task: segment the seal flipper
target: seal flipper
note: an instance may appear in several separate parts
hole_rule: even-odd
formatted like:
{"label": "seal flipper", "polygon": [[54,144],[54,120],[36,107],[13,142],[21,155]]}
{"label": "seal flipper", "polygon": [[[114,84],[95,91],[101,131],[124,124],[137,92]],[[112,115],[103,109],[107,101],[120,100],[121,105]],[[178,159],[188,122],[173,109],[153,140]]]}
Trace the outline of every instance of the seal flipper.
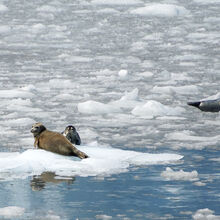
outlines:
{"label": "seal flipper", "polygon": [[73,156],[76,156],[80,158],[81,159],[85,159],[89,157],[88,155],[83,152],[79,150],[74,146],[72,144],[72,150]]}

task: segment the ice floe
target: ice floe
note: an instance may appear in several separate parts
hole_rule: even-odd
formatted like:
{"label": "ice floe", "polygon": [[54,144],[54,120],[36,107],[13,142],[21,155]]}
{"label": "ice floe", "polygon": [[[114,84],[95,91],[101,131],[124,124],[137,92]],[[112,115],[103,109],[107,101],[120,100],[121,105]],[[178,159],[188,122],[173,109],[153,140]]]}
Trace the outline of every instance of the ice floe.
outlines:
{"label": "ice floe", "polygon": [[146,102],[142,100],[140,100],[138,96],[139,92],[140,91],[136,88],[129,92],[125,92],[125,94],[119,99],[105,104],[103,103],[91,100],[86,101],[78,104],[78,110],[80,113],[87,114],[103,114],[120,113],[124,113],[125,108],[128,112],[129,110],[132,115],[137,116],[152,118],[158,116],[178,116],[182,114],[185,110],[181,107],[174,107],[163,105],[163,104],[159,102],[154,100],[150,100]]}
{"label": "ice floe", "polygon": [[78,104],[78,110],[80,113],[89,114],[107,114],[111,113],[120,112],[120,108],[114,106],[109,104],[106,104],[99,102],[91,100],[81,103]]}
{"label": "ice floe", "polygon": [[123,69],[119,71],[118,74],[121,79],[127,79],[128,75],[128,71],[124,69]]}
{"label": "ice floe", "polygon": [[5,5],[1,4],[0,5],[0,12],[4,12],[9,10],[8,9]]}
{"label": "ice floe", "polygon": [[158,93],[165,93],[170,94],[174,93],[186,95],[187,94],[189,95],[194,94],[198,94],[199,92],[199,87],[195,85],[187,85],[183,86],[154,86],[152,90],[153,92]]}
{"label": "ice floe", "polygon": [[25,91],[21,89],[13,89],[11,90],[0,90],[0,98],[4,99],[13,98],[30,98],[34,97],[34,94],[28,91]]}
{"label": "ice floe", "polygon": [[58,12],[63,11],[59,8],[54,6],[48,5],[43,5],[39,7],[35,10],[42,12],[48,12],[46,13],[51,12]]}
{"label": "ice floe", "polygon": [[2,216],[4,218],[13,218],[22,216],[24,214],[25,208],[20,207],[16,206],[8,206],[6,207],[0,208],[0,216]]}
{"label": "ice floe", "polygon": [[203,208],[205,209],[200,209],[196,211],[194,215],[192,216],[194,220],[219,220],[220,218],[220,216],[218,215],[214,215],[214,211],[207,208]]}
{"label": "ice floe", "polygon": [[24,178],[30,175],[36,175],[46,171],[54,172],[58,175],[71,176],[108,176],[114,174],[118,174],[122,172],[127,172],[131,166],[149,165],[156,164],[167,164],[171,163],[176,162],[182,158],[183,156],[176,154],[163,153],[159,154],[154,154],[144,153],[126,150],[122,150],[117,148],[96,146],[80,146],[79,149],[86,153],[90,156],[88,159],[80,160],[74,157],[67,157],[56,154],[42,150],[38,150],[32,149],[27,150],[22,153],[15,152],[11,153],[0,153],[0,179],[4,180],[16,178]]}
{"label": "ice floe", "polygon": [[176,171],[175,171],[169,167],[167,167],[166,170],[161,173],[161,176],[165,178],[165,179],[170,181],[170,180],[187,181],[197,181],[199,179],[198,176],[198,172],[195,170],[191,172],[186,172],[181,169],[182,170]]}
{"label": "ice floe", "polygon": [[167,116],[180,115],[185,111],[183,108],[179,107],[172,107],[164,105],[159,102],[153,100],[149,100],[151,101],[148,101],[143,105],[138,106],[133,109],[131,113],[134,115],[144,117],[150,117],[163,116]]}
{"label": "ice floe", "polygon": [[201,4],[208,4],[206,5],[213,4],[220,4],[220,0],[192,0],[195,2]]}
{"label": "ice floe", "polygon": [[11,27],[7,25],[0,25],[0,34],[5,34],[11,31]]}
{"label": "ice floe", "polygon": [[189,14],[189,11],[182,6],[175,5],[169,4],[162,4],[157,3],[153,4],[148,4],[144,7],[136,8],[138,9],[131,10],[131,13],[134,14],[145,16],[151,16],[166,17],[183,16]]}
{"label": "ice floe", "polygon": [[139,0],[116,0],[118,1],[112,0],[92,0],[91,2],[92,4],[101,5],[132,5],[143,4],[143,2]]}
{"label": "ice floe", "polygon": [[111,216],[102,214],[103,215],[97,215],[95,216],[97,220],[110,220],[114,217]]}

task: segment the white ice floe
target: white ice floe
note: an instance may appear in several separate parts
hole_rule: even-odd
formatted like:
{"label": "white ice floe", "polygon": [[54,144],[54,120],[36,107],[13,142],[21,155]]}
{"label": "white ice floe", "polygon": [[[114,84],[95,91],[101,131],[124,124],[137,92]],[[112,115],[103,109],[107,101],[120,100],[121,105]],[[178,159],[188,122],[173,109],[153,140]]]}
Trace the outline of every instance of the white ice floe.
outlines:
{"label": "white ice floe", "polygon": [[139,0],[116,0],[118,1],[112,0],[92,0],[91,2],[92,4],[101,5],[132,5],[143,4],[143,2]]}
{"label": "white ice floe", "polygon": [[118,74],[121,80],[122,79],[127,79],[128,75],[128,71],[124,69],[123,69],[119,71]]}
{"label": "white ice floe", "polygon": [[91,100],[81,103],[78,104],[78,110],[80,113],[89,114],[108,114],[112,113],[119,112],[121,111],[119,107],[113,105],[107,104],[106,104],[99,102]]}
{"label": "white ice floe", "polygon": [[5,34],[11,31],[11,27],[7,25],[0,25],[0,34]]}
{"label": "white ice floe", "polygon": [[97,215],[95,216],[97,220],[108,220],[112,219],[112,216],[110,216],[102,214],[103,215]]}
{"label": "white ice floe", "polygon": [[200,101],[204,101],[211,100],[220,99],[220,92],[216,94],[203,99]]}
{"label": "white ice floe", "polygon": [[113,174],[117,174],[128,171],[130,166],[134,166],[158,164],[166,164],[175,162],[184,157],[177,154],[160,153],[162,154],[151,154],[119,149],[110,147],[90,146],[80,146],[78,148],[89,155],[88,159],[81,160],[75,157],[67,157],[42,150],[30,149],[22,153],[15,152],[13,153],[0,153],[0,179],[4,180],[8,180],[16,178],[24,178],[30,175],[36,175],[46,171],[54,172],[58,175],[71,176],[108,176]]}
{"label": "white ice floe", "polygon": [[186,9],[184,7],[170,4],[166,4],[154,3],[152,4],[148,4],[144,7],[142,7],[132,10],[131,13],[134,14],[145,16],[151,16],[166,17],[183,16],[189,14],[189,11]]}
{"label": "white ice floe", "polygon": [[184,94],[188,95],[197,94],[199,93],[199,89],[198,86],[192,85],[187,85],[183,86],[154,86],[152,90],[152,92],[158,93],[162,93],[165,94],[163,93],[170,94],[175,93],[184,95]]}
{"label": "white ice floe", "polygon": [[64,62],[71,63],[75,63],[73,62],[80,63],[87,63],[92,61],[93,59],[89,57],[77,56],[67,56],[64,60],[66,61]]}
{"label": "white ice floe", "polygon": [[36,123],[36,121],[30,118],[25,117],[25,118],[10,119],[5,121],[0,121],[0,124],[7,124],[7,126],[16,127],[23,127],[33,125],[31,124]]}
{"label": "white ice floe", "polygon": [[21,207],[15,206],[8,206],[6,207],[0,208],[0,216],[2,216],[4,218],[13,218],[22,216],[24,213],[25,209]]}
{"label": "white ice floe", "polygon": [[128,92],[126,91],[125,93],[119,100],[113,101],[108,104],[110,104],[116,107],[128,109],[132,110],[132,109],[138,105],[140,105],[143,103],[139,100],[138,95],[139,91],[138,88],[136,88],[131,91],[132,92]]}
{"label": "white ice floe", "polygon": [[49,88],[53,88],[58,89],[56,88],[63,89],[61,88],[65,89],[69,88],[73,88],[74,83],[70,80],[60,79],[51,79],[48,84]]}
{"label": "white ice floe", "polygon": [[34,97],[34,94],[28,91],[27,91],[20,89],[12,89],[10,90],[0,90],[0,98],[4,99],[13,98],[30,98]]}
{"label": "white ice floe", "polygon": [[115,14],[120,13],[120,12],[112,8],[103,8],[105,9],[101,9],[97,11],[98,13],[103,14]]}
{"label": "white ice floe", "polygon": [[46,28],[45,25],[44,25],[40,23],[32,25],[31,32],[36,33],[36,34],[39,33],[43,32]]}
{"label": "white ice floe", "polygon": [[165,178],[165,179],[169,181],[172,180],[189,181],[197,181],[198,179],[198,172],[195,170],[191,172],[186,172],[181,169],[180,171],[175,171],[173,170],[169,167],[167,167],[166,170],[161,173],[161,176]]}
{"label": "white ice floe", "polygon": [[124,109],[130,110],[133,115],[138,116],[150,118],[158,116],[176,116],[180,115],[185,111],[183,108],[179,107],[171,107],[164,105],[159,102],[152,100],[150,100],[145,103],[142,101],[140,101],[138,96],[139,90],[136,88],[129,92],[125,92],[125,93],[119,100],[113,101],[110,102],[105,104],[103,103],[91,100],[81,103],[78,104],[78,110],[80,113],[87,114],[102,114],[119,113],[123,112],[123,108]]}
{"label": "white ice floe", "polygon": [[220,4],[220,0],[192,0],[195,2],[201,4]]}
{"label": "white ice floe", "polygon": [[159,102],[153,100],[149,100],[143,105],[137,106],[132,110],[132,114],[137,116],[146,117],[166,116],[170,116],[179,115],[183,113],[184,111],[184,109],[180,107],[171,107],[164,105]]}
{"label": "white ice floe", "polygon": [[194,133],[194,132],[188,130],[184,130],[180,132],[178,131],[167,134],[166,133],[166,138],[169,140],[187,141],[194,142],[204,142],[208,144],[213,144],[218,143],[220,137],[219,135],[215,136],[199,136]]}
{"label": "white ice floe", "polygon": [[214,211],[211,210],[207,208],[203,208],[205,209],[200,209],[196,211],[196,213],[192,216],[194,220],[220,220],[220,216],[218,215],[214,215]]}
{"label": "white ice floe", "polygon": [[9,10],[8,9],[5,5],[1,4],[0,5],[0,12],[4,12]]}
{"label": "white ice floe", "polygon": [[44,5],[39,7],[35,10],[42,12],[48,12],[46,13],[51,12],[58,12],[63,11],[58,7],[56,7],[48,5]]}

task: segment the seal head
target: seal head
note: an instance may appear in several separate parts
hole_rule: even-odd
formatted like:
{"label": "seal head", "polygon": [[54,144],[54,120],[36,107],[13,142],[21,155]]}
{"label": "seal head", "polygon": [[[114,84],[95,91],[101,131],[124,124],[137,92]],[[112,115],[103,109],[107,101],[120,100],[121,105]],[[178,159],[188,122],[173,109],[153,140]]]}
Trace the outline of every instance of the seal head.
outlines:
{"label": "seal head", "polygon": [[73,144],[79,145],[81,144],[81,140],[79,135],[78,132],[77,132],[75,127],[71,125],[67,126],[62,134]]}
{"label": "seal head", "polygon": [[46,128],[43,124],[39,123],[35,123],[33,126],[32,124],[31,133],[33,133],[34,137],[38,136],[39,135],[44,131],[46,130]]}

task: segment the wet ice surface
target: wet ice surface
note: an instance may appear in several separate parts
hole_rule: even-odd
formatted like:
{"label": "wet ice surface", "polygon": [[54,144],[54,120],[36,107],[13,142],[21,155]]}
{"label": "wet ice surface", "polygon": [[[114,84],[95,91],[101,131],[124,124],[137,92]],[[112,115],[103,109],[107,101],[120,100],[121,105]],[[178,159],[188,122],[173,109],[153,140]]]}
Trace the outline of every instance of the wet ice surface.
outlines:
{"label": "wet ice surface", "polygon": [[[219,15],[220,5],[219,0],[198,0],[188,1],[162,0],[155,3],[142,0],[131,0],[53,1],[33,1],[23,2],[19,1],[0,1],[0,67],[0,112],[1,162],[0,216],[4,218],[17,219],[174,219],[219,219],[219,113],[205,113],[185,104],[190,100],[202,100],[208,97],[219,97],[220,67],[219,63],[220,19]],[[74,161],[45,152],[41,155],[33,156],[33,138],[30,132],[31,125],[37,121],[42,122],[49,130],[62,131],[69,124],[74,124],[80,134],[84,146],[93,154],[106,156],[111,155],[105,164],[103,160]],[[166,163],[150,163],[141,157],[133,163],[120,156],[129,151],[143,155],[147,154],[157,155],[172,154],[185,156],[182,160]],[[47,169],[53,160],[65,162],[65,173],[59,168]],[[103,174],[88,168],[90,164],[96,170],[100,161],[103,167],[115,171]],[[20,158],[13,165],[14,157],[27,155],[26,162]],[[68,168],[68,162],[75,166],[76,170]],[[82,168],[86,175],[80,175],[78,168]],[[41,164],[39,158],[51,158],[43,162]],[[79,172],[71,175],[72,170]],[[28,153],[34,160],[29,160]],[[106,151],[110,147],[113,152]],[[46,162],[50,163],[45,169]]]}

